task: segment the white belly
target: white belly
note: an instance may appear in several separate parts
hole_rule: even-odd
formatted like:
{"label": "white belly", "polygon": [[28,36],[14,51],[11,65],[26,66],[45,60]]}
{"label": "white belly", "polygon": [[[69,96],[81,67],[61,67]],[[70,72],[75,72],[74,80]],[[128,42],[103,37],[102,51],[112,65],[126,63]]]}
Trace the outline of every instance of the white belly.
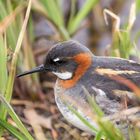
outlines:
{"label": "white belly", "polygon": [[[66,120],[72,124],[80,129],[93,135],[95,135],[96,132],[94,132],[80,120],[72,111],[70,111],[68,107],[61,101],[59,97],[55,97],[56,103],[60,111]],[[88,121],[97,131],[98,127],[96,123],[96,122],[91,121],[91,119],[85,116],[82,112],[78,110],[78,111],[82,117]]]}

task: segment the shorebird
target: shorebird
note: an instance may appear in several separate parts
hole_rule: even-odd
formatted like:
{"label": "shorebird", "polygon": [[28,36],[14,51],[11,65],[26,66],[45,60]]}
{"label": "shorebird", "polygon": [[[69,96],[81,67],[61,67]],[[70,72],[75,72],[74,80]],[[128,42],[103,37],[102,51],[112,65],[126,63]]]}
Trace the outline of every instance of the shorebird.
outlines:
{"label": "shorebird", "polygon": [[[88,112],[89,108],[88,103],[87,96],[84,89],[85,88],[91,96],[94,96],[95,101],[102,110],[106,116],[111,115],[122,110],[125,107],[122,103],[123,96],[127,98],[127,108],[133,106],[131,101],[137,98],[131,88],[121,82],[121,83],[114,78],[117,76],[119,76],[132,82],[137,86],[140,87],[140,64],[133,61],[119,58],[112,57],[108,57],[96,56],[85,46],[75,41],[71,40],[69,41],[65,41],[57,44],[52,47],[47,53],[46,58],[44,64],[41,65],[31,70],[18,75],[19,77],[37,72],[51,72],[58,77],[54,88],[55,100],[58,107],[63,116],[71,123],[75,126],[89,133],[93,134],[94,132],[85,125],[70,109],[66,104],[66,103],[73,106],[75,110],[79,112],[87,121],[97,129],[99,129],[97,122],[90,118],[87,113],[83,112],[83,110]],[[61,99],[62,95],[67,96],[67,100],[64,102],[65,98]],[[115,125],[119,126],[120,124],[118,121]],[[113,76],[111,77],[107,75]]]}

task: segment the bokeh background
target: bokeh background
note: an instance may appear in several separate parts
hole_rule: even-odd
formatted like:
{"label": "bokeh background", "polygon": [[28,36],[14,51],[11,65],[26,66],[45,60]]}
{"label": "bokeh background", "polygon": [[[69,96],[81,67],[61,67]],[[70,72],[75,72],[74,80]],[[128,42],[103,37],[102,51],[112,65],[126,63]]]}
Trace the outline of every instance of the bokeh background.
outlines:
{"label": "bokeh background", "polygon": [[[17,60],[14,65],[12,61],[15,55],[15,51],[17,46],[17,40],[20,38],[19,35],[22,26],[25,21],[26,10],[29,2],[25,0],[0,0],[0,51],[0,92],[12,106],[16,113],[20,118],[23,123],[36,140],[85,140],[94,139],[91,136],[79,130],[72,126],[63,118],[55,104],[53,89],[55,83],[56,77],[50,73],[33,74],[22,78],[15,78],[16,73],[20,73],[43,63],[47,52],[50,48],[52,46],[58,42],[66,40],[73,39],[78,41],[91,49],[92,52],[96,55],[111,56],[120,57],[128,59],[132,59],[139,62],[140,54],[140,12],[139,14],[140,6],[140,1],[128,0],[53,0],[32,0],[31,10],[26,30],[25,31],[20,49],[17,54],[18,54]],[[15,138],[9,133],[4,131],[3,135],[3,139],[8,140],[14,140]],[[18,125],[8,116],[8,122],[16,127]],[[0,118],[5,120],[6,115],[0,117]],[[14,74],[10,77],[11,70]],[[4,112],[2,104],[0,108]],[[16,64],[16,69],[12,69]]]}

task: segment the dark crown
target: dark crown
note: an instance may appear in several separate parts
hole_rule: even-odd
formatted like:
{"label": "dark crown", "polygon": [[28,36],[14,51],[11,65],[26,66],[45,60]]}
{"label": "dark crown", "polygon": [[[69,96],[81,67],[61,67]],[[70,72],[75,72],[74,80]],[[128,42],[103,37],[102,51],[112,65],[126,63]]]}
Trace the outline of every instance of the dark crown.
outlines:
{"label": "dark crown", "polygon": [[57,44],[53,47],[51,49],[48,53],[47,57],[48,59],[48,57],[53,59],[59,57],[72,57],[80,53],[87,53],[85,52],[90,53],[92,54],[88,48],[81,44],[76,41],[70,40],[71,41],[67,41],[61,42]]}

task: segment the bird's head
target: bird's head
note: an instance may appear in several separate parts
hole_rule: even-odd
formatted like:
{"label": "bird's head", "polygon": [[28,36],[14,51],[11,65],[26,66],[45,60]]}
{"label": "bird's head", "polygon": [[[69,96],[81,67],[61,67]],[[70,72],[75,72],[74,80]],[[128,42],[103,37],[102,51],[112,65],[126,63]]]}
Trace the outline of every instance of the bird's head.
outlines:
{"label": "bird's head", "polygon": [[91,60],[92,54],[88,48],[77,42],[72,40],[68,41],[67,41],[59,43],[54,46],[48,51],[45,61],[45,63],[31,70],[18,75],[18,77],[37,72],[41,72],[44,71],[49,72],[47,71],[54,73],[59,79],[64,80],[70,80],[74,78],[75,76],[75,80],[77,80],[81,77],[79,76],[84,74],[84,73],[91,64]]}

